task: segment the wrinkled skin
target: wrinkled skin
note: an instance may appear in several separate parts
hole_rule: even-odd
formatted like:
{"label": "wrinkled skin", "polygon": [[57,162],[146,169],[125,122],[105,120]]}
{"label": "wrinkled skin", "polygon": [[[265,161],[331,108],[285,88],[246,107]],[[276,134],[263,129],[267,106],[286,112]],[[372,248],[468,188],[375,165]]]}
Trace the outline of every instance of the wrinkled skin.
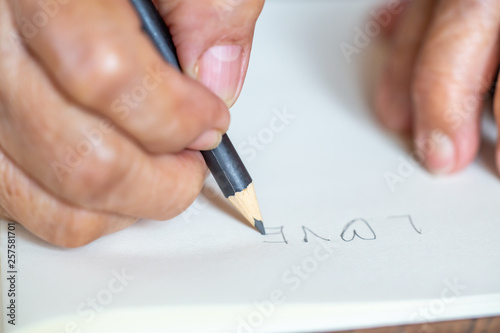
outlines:
{"label": "wrinkled skin", "polygon": [[[167,219],[178,214],[189,205],[200,191],[206,171],[199,154],[188,149],[208,149],[216,144],[230,122],[227,107],[234,103],[241,88],[248,62],[255,22],[262,8],[262,0],[166,0],[157,2],[174,37],[182,67],[189,77],[183,76],[162,62],[145,36],[140,33],[138,20],[126,0],[106,0],[70,1],[33,36],[21,33],[23,26],[41,10],[36,0],[0,0],[0,179],[0,216],[17,221],[36,235],[54,244],[71,247],[80,246],[102,236],[129,226],[139,218]],[[428,147],[427,142],[432,141],[432,149],[423,148],[423,163],[433,173],[454,173],[466,167],[477,154],[479,143],[479,118],[485,94],[496,77],[499,63],[500,0],[416,0],[406,2],[405,10],[391,27],[392,52],[377,93],[376,109],[379,118],[391,131],[412,132],[417,147]],[[137,86],[149,88],[155,80],[158,85],[126,112],[113,106],[119,96],[132,93]],[[225,75],[218,75],[206,51],[213,45],[234,45],[226,52],[218,55],[229,61]],[[67,152],[83,148],[82,143],[91,142],[90,153],[76,160]],[[499,120],[500,93],[496,92],[494,108]],[[93,142],[84,133],[93,133]]]}
{"label": "wrinkled skin", "polygon": [[[391,36],[392,47],[387,67],[379,85],[376,103],[377,113],[382,123],[392,130],[400,132],[412,132],[415,144],[424,165],[432,172],[438,174],[447,174],[454,173],[466,167],[477,155],[480,139],[480,116],[489,87],[497,78],[499,62],[500,10],[500,0],[416,0],[406,2],[404,12],[395,19],[396,23]],[[496,91],[494,105],[497,122],[500,118],[500,92]],[[500,150],[497,148],[497,161],[500,161]]]}
{"label": "wrinkled skin", "polygon": [[102,236],[129,226],[139,218],[168,219],[182,212],[194,199],[201,189],[206,173],[206,167],[199,153],[192,150],[209,149],[217,145],[229,124],[228,107],[234,103],[242,86],[248,62],[255,23],[263,5],[263,0],[165,0],[156,2],[173,35],[182,67],[187,75],[182,75],[163,61],[141,30],[139,20],[127,0],[100,0],[70,1],[44,10],[36,0],[0,0],[0,170],[0,216],[18,222],[36,235],[53,244],[69,247],[82,246]]}

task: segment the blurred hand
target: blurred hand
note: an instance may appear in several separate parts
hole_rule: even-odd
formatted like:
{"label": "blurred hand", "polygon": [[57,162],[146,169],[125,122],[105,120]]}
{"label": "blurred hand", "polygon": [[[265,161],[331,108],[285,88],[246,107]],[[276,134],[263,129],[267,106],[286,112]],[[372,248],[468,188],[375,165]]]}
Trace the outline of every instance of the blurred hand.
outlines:
{"label": "blurred hand", "polygon": [[228,107],[236,100],[243,83],[252,42],[254,26],[264,0],[165,0],[156,2],[173,35],[182,67],[189,76],[183,75],[165,63],[141,29],[139,20],[128,0],[89,0],[83,1],[41,0],[0,0],[0,192],[0,217],[17,221],[36,235],[54,244],[71,247],[80,246],[112,232],[123,229],[142,217],[159,220],[168,219],[182,212],[195,198],[201,189],[206,173],[205,165],[200,153],[191,150],[211,149],[218,144],[229,123]]}
{"label": "blurred hand", "polygon": [[[496,78],[499,63],[500,9],[500,0],[416,0],[406,2],[406,9],[398,20],[397,27],[393,33],[391,55],[377,94],[377,112],[382,122],[392,130],[403,132],[412,129],[416,147],[422,151],[423,164],[432,172],[444,174],[453,173],[467,166],[477,154],[480,138],[480,116],[487,91]],[[496,91],[494,108],[498,119],[500,119],[500,92]],[[500,148],[497,148],[497,161],[500,161]]]}

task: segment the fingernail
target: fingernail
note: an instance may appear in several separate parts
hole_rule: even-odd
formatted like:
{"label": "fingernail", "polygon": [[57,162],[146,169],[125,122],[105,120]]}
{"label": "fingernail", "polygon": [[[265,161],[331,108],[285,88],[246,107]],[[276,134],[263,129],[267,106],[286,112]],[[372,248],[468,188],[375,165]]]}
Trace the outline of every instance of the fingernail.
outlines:
{"label": "fingernail", "polygon": [[229,106],[233,104],[240,82],[242,70],[242,47],[235,45],[222,45],[212,47],[204,53],[199,62],[198,75],[198,80],[202,83],[223,100]]}
{"label": "fingernail", "polygon": [[451,173],[455,166],[455,147],[453,141],[446,135],[440,132],[435,131],[430,134],[424,135],[417,139],[416,142],[417,148],[423,152],[425,164],[429,171],[438,175]]}
{"label": "fingernail", "polygon": [[208,130],[197,138],[189,147],[190,149],[195,150],[199,150],[203,151],[207,150],[211,150],[217,147],[220,143],[222,139],[222,134],[220,131],[214,130]]}

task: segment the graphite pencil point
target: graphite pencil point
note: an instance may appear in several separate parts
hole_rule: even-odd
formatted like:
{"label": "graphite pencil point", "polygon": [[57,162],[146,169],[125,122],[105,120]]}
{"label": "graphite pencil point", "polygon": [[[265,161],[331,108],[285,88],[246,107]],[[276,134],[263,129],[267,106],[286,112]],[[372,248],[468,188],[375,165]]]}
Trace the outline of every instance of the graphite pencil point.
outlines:
{"label": "graphite pencil point", "polygon": [[255,228],[263,235],[267,234],[266,233],[265,228],[262,221],[255,219],[254,218]]}

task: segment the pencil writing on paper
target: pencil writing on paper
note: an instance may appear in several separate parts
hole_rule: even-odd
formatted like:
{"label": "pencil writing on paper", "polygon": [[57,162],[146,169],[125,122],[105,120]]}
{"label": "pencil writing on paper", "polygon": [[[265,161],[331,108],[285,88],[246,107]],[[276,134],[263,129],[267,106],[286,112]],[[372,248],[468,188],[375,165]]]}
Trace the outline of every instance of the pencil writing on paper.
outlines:
{"label": "pencil writing on paper", "polygon": [[[349,243],[357,240],[362,241],[373,241],[377,239],[376,229],[371,226],[367,219],[361,218],[357,218],[348,222],[343,228],[339,236],[342,241]],[[286,235],[285,226],[280,226],[276,227],[266,227],[266,239],[262,241],[265,243],[284,244],[289,244],[289,241]],[[301,227],[303,234],[302,242],[306,243],[310,242],[310,240],[314,238],[320,241],[330,242],[332,239],[323,235],[313,229],[314,228],[303,225]],[[409,227],[419,235],[422,235],[422,229],[417,227],[412,219],[411,215],[399,215],[395,216],[390,216],[386,218],[390,220],[397,219],[407,219],[409,223]]]}

